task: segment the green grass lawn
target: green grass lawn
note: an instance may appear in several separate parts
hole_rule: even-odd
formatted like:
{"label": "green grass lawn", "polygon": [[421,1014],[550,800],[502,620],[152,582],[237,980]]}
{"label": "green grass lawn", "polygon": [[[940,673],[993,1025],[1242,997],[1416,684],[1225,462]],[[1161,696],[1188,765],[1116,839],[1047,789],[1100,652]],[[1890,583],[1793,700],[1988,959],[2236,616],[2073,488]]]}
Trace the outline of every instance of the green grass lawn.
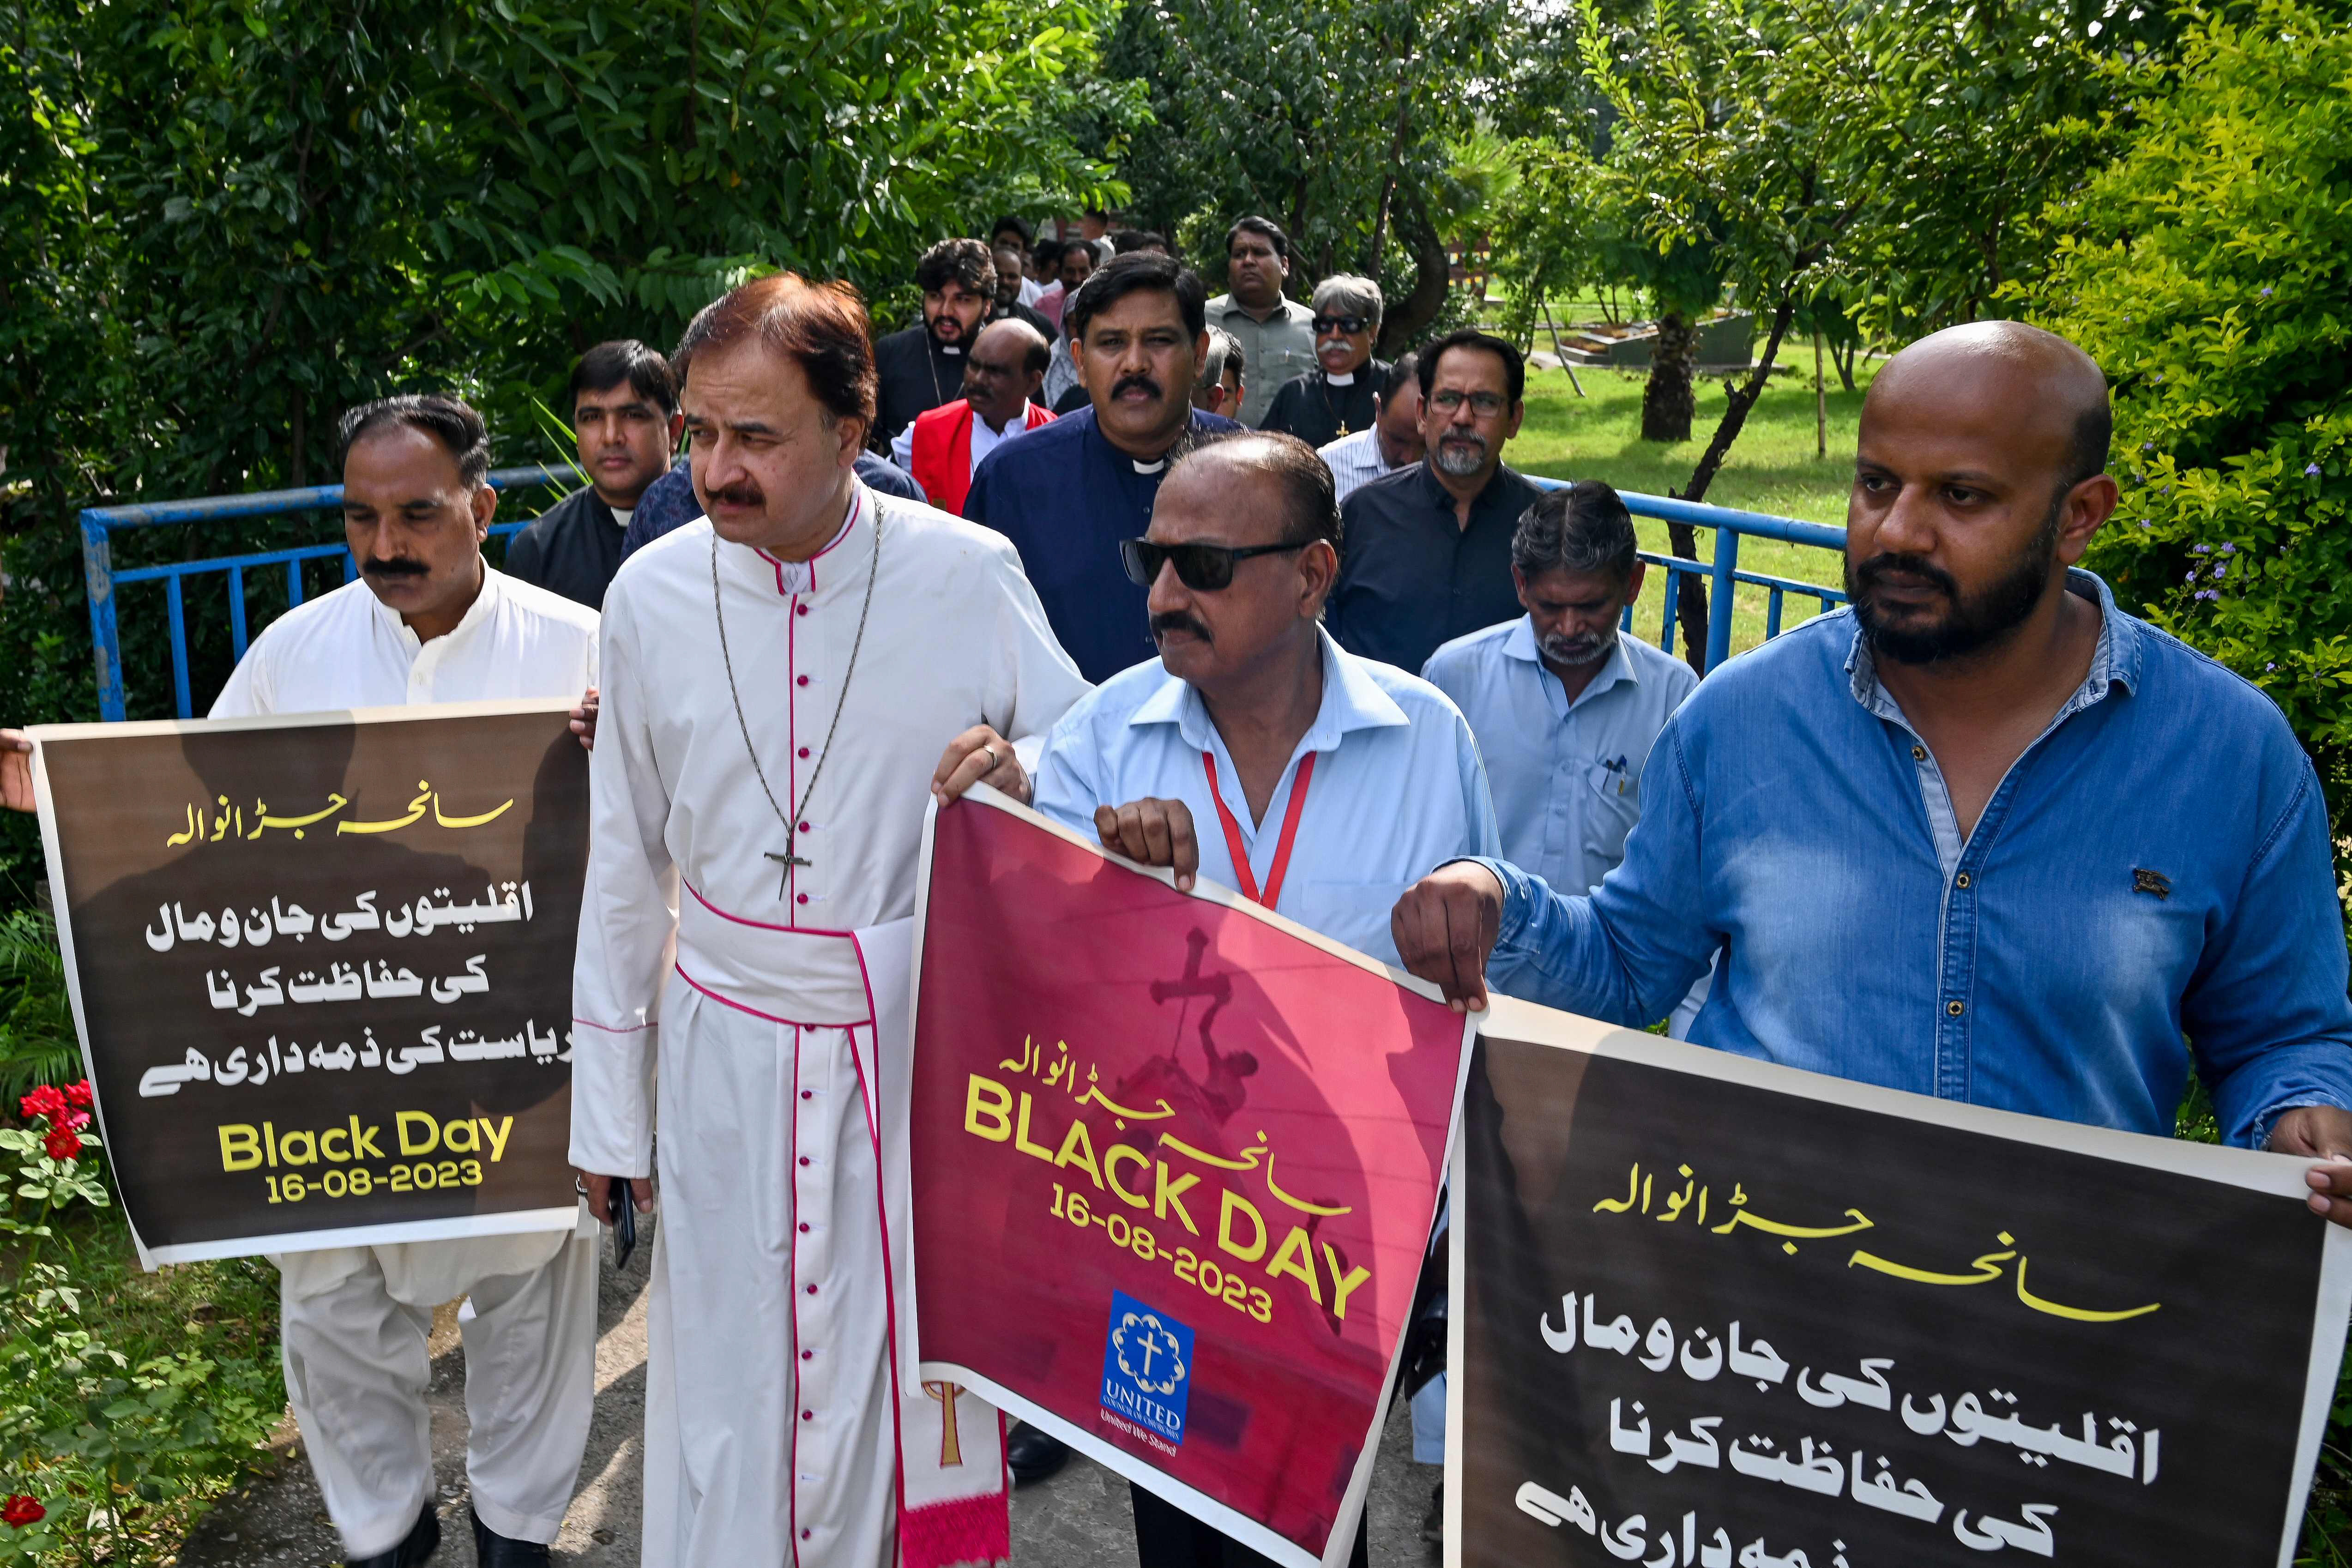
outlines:
{"label": "green grass lawn", "polygon": [[[1674,444],[1645,443],[1639,436],[1641,395],[1647,373],[1579,366],[1576,373],[1587,395],[1580,399],[1559,370],[1529,370],[1525,421],[1518,437],[1505,449],[1506,461],[1528,473],[1561,479],[1598,478],[1625,491],[1662,496],[1686,484],[1726,405],[1720,382],[1702,382],[1692,441]],[[1822,523],[1843,524],[1862,393],[1842,393],[1829,373],[1827,458],[1816,458],[1815,403],[1808,363],[1801,376],[1775,374],[1705,498],[1710,503]],[[1842,572],[1835,552],[1748,539],[1742,541],[1740,568],[1807,583],[1837,584]],[[1752,647],[1765,636],[1767,594],[1759,588],[1743,587],[1735,607],[1734,650]],[[1653,569],[1635,614],[1643,637],[1656,642],[1663,612],[1663,574]],[[1820,612],[1819,601],[1791,597],[1783,606],[1783,630]],[[1666,553],[1664,524],[1636,519],[1643,549]],[[1698,556],[1712,560],[1713,531],[1701,530]],[[1864,386],[1874,367],[1866,363],[1858,373]]]}

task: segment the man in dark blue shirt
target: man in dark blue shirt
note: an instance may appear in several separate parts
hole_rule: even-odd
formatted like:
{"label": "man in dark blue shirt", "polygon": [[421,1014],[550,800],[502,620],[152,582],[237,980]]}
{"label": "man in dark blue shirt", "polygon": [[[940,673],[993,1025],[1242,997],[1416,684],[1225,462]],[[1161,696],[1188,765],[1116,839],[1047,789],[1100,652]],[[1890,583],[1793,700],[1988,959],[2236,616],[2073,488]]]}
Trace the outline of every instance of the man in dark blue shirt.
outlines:
{"label": "man in dark blue shirt", "polygon": [[1441,644],[1520,616],[1509,551],[1518,521],[1541,492],[1501,460],[1502,447],[1517,432],[1523,414],[1524,366],[1517,350],[1507,341],[1465,329],[1443,338],[1423,352],[1418,365],[1425,454],[1422,462],[1363,484],[1349,494],[1342,508],[1343,566],[1329,603],[1328,626],[1349,652],[1418,672]]}
{"label": "man in dark blue shirt", "polygon": [[1234,421],[1194,410],[1190,397],[1205,344],[1205,289],[1195,274],[1167,256],[1138,252],[1119,257],[1079,288],[1066,304],[1063,322],[1090,406],[1001,445],[980,464],[965,502],[964,516],[1003,532],[1013,542],[1057,637],[1088,680],[1097,682],[1156,655],[1146,610],[1147,590],[1127,579],[1118,542],[1145,533],[1163,473],[1180,441],[1239,427]]}

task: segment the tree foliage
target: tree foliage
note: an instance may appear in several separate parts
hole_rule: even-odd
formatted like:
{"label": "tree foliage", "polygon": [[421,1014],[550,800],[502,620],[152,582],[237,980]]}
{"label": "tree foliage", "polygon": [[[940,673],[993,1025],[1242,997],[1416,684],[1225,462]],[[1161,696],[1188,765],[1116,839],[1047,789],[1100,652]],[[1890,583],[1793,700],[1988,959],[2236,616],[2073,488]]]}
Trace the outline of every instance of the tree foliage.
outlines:
{"label": "tree foliage", "polygon": [[2330,12],[2297,0],[2263,0],[2238,18],[2210,13],[2193,19],[2176,64],[2161,68],[2120,155],[2048,215],[2057,242],[2048,274],[2011,301],[2092,353],[2114,383],[2120,506],[2088,557],[2125,603],[2263,687],[2281,706],[2327,780],[2340,844],[2352,798],[2352,589],[2343,568],[2352,546],[2352,36]]}
{"label": "tree foliage", "polygon": [[[994,210],[1118,199],[1112,169],[1073,141],[1082,117],[1108,152],[1141,120],[1140,97],[1092,71],[1108,0],[651,0],[556,5],[539,0],[0,0],[0,90],[30,110],[0,116],[0,666],[13,674],[6,721],[96,717],[75,511],[90,503],[317,483],[331,460],[334,418],[351,404],[396,389],[457,389],[483,405],[506,462],[554,457],[533,435],[532,399],[555,396],[578,350],[608,336],[672,342],[691,312],[740,277],[779,266],[849,279],[888,310],[910,308],[913,258],[937,237],[982,230]],[[159,713],[160,614],[124,615],[135,717]],[[316,541],[319,521],[298,518],[204,530],[207,550]],[[0,824],[0,900],[23,900],[37,855],[22,824]],[[174,527],[121,538],[118,566],[193,547],[198,531]],[[225,594],[191,601],[199,626],[226,618]]]}

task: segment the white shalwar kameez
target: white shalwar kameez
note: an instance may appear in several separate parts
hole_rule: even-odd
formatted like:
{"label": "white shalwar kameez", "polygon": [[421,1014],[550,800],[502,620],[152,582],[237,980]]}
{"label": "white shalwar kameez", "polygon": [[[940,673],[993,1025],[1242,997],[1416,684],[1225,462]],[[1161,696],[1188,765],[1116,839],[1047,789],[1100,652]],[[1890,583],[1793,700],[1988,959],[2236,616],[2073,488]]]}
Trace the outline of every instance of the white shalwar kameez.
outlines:
{"label": "white shalwar kameez", "polygon": [[[650,1302],[643,1553],[645,1568],[741,1568],[747,1564],[885,1568],[996,1556],[977,1520],[1003,1510],[999,1419],[968,1394],[955,1400],[960,1436],[943,1429],[924,1389],[901,1387],[888,1359],[910,1248],[896,1192],[886,1241],[882,1146],[904,1122],[908,939],[929,779],[948,741],[983,721],[1034,753],[1045,731],[1087,688],[1057,642],[1008,542],[975,525],[857,487],[841,533],[806,563],[719,541],[701,519],[631,556],[604,602],[603,706],[593,762],[593,826],[576,977],[572,1161],[585,1170],[642,1179],[658,1163],[661,1201]],[[745,725],[776,802],[797,816],[796,866],[780,864],[787,837],[746,751]],[[722,594],[727,651],[721,654],[713,591]]]}
{"label": "white shalwar kameez", "polygon": [[[467,1468],[473,1505],[489,1529],[515,1540],[553,1542],[576,1484],[593,1410],[598,1229],[583,1206],[574,1229],[280,1254],[282,1356],[288,1389],[330,1516],[352,1558],[386,1552],[404,1538],[435,1490],[425,1398],[432,1308],[461,1297],[469,1426]],[[361,581],[290,609],[253,641],[208,714],[211,719],[478,700],[576,698],[597,679],[596,613],[485,566],[482,590],[452,632],[424,642]]]}

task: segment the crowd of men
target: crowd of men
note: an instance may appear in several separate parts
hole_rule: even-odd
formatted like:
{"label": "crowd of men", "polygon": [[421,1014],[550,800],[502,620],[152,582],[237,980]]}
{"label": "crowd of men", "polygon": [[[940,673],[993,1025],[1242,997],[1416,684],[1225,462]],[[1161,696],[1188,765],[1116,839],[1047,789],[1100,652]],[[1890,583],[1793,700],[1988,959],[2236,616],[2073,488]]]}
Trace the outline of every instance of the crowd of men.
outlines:
{"label": "crowd of men", "polygon": [[[2262,693],[2126,613],[2077,562],[2116,506],[2105,378],[2072,343],[2019,323],[1983,322],[1925,338],[1880,368],[1862,414],[1844,574],[1852,607],[1789,632],[1706,679],[1619,631],[1644,576],[1624,501],[1598,479],[1544,489],[1502,461],[1525,412],[1520,350],[1475,329],[1375,359],[1383,299],[1369,279],[1328,277],[1298,305],[1283,229],[1249,216],[1226,236],[1228,292],[1214,299],[1156,235],[1109,234],[1095,214],[1083,238],[1038,242],[1018,218],[920,258],[921,321],[876,342],[853,290],[782,273],[743,286],[698,314],[674,354],[606,342],[580,358],[570,401],[587,485],[514,536],[504,573],[487,565],[488,432],[461,402],[404,395],[354,409],[342,424],[344,511],[358,581],[286,614],[252,643],[215,715],[588,692],[573,725],[592,749],[593,825],[575,974],[574,1142],[586,1214],[604,1217],[615,1182],[663,1210],[650,1314],[644,1562],[657,1565],[792,1562],[887,1568],[925,1458],[887,1366],[894,1269],[906,1267],[864,1100],[885,1009],[866,980],[885,932],[911,914],[923,811],[983,781],[1137,860],[1216,880],[1476,1006],[1494,989],[1749,1056],[1917,1092],[2157,1134],[2168,1131],[2193,1056],[2231,1141],[2310,1158],[2313,1210],[2352,1225],[2352,1008],[2326,816],[2312,766]],[[428,1309],[467,1294],[473,1526],[483,1563],[543,1563],[576,1479],[593,1384],[593,1231],[339,1251],[284,1259],[287,1381],[331,1516],[360,1568],[421,1563],[438,1539],[423,1405]],[[1138,1555],[1152,1568],[1264,1561],[1139,1489]],[[1442,1458],[1443,1378],[1413,1395],[1416,1458]],[[30,807],[22,739],[5,734],[0,773],[8,805]],[[1057,1446],[1033,1431],[1010,1445],[1016,1475],[1050,1471]]]}

